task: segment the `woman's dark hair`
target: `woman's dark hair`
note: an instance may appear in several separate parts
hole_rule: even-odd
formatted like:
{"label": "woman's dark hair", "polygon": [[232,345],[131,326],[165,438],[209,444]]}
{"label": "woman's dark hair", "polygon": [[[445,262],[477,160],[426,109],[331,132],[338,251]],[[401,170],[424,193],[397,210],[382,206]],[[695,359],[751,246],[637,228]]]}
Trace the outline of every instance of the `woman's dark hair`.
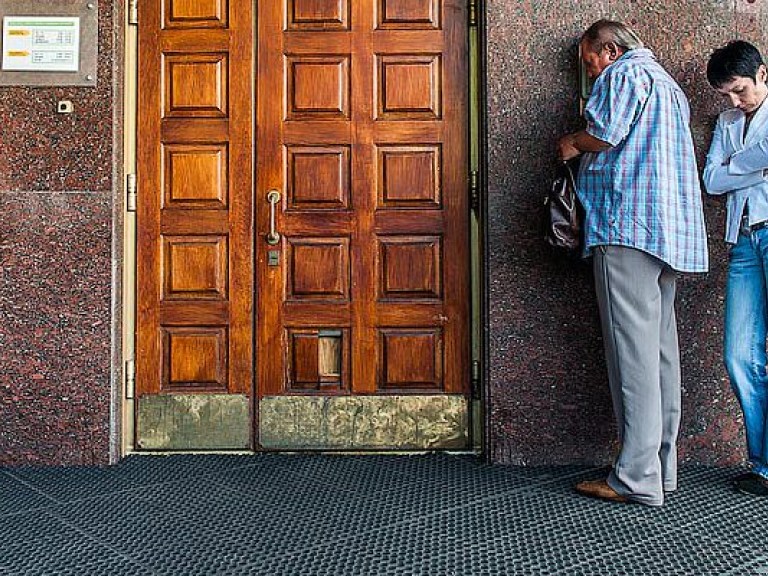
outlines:
{"label": "woman's dark hair", "polygon": [[737,77],[747,77],[756,82],[757,71],[764,62],[759,50],[749,42],[742,40],[735,40],[714,51],[708,62],[707,69],[707,79],[714,88],[718,88]]}

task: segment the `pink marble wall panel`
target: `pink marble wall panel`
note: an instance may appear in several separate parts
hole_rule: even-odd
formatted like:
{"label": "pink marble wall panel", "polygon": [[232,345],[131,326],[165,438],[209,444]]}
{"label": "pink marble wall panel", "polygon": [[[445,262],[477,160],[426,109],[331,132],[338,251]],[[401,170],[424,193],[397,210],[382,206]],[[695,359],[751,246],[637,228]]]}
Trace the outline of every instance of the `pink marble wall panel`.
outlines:
{"label": "pink marble wall panel", "polygon": [[[53,87],[0,87],[0,300],[0,465],[41,464],[105,464],[110,459],[111,344],[112,253],[114,153],[115,74],[116,56],[114,1],[99,1],[99,58],[96,88]],[[63,98],[74,102],[73,115],[56,114],[56,103]]]}
{"label": "pink marble wall panel", "polygon": [[104,463],[108,457],[110,357],[110,270],[111,202],[108,196],[77,193],[4,194],[0,194],[0,212],[3,216],[3,228],[0,234],[0,261],[3,267],[0,282],[0,435],[0,463],[69,464]]}
{"label": "pink marble wall panel", "polygon": [[[491,0],[487,1],[490,301],[490,451],[495,462],[530,464],[608,463],[613,452],[615,434],[590,269],[581,264],[556,260],[539,241],[536,213],[555,165],[555,145],[558,135],[580,127],[576,85],[577,40],[587,25],[603,16],[630,23],[687,92],[692,105],[694,137],[703,163],[714,120],[723,105],[706,83],[705,66],[710,52],[732,38],[746,37],[768,51],[768,3],[764,0],[557,0],[523,1]],[[745,456],[740,414],[722,365],[722,314],[726,265],[723,232],[724,207],[721,199],[705,198],[712,266],[710,273],[682,278],[679,284],[678,311],[683,366],[683,423],[681,433],[681,460],[707,463],[735,463]]]}

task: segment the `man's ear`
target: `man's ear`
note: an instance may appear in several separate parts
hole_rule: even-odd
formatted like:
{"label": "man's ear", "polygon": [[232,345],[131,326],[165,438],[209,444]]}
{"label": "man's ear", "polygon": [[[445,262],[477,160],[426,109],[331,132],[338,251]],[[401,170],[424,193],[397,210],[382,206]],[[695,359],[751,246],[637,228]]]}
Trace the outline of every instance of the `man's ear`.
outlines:
{"label": "man's ear", "polygon": [[612,41],[604,42],[604,48],[607,52],[610,60],[613,61],[617,60],[621,55],[621,51],[616,43]]}
{"label": "man's ear", "polygon": [[756,76],[756,81],[765,83],[768,82],[768,70],[764,64],[761,64],[758,69]]}

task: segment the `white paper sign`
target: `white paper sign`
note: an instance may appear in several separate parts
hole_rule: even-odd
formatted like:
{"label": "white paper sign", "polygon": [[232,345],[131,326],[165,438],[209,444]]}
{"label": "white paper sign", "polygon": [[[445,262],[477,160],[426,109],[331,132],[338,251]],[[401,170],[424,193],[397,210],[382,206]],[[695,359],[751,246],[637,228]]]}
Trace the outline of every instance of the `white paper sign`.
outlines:
{"label": "white paper sign", "polygon": [[77,72],[79,68],[80,17],[24,16],[11,17],[6,15],[3,19],[2,69],[13,71],[34,71]]}

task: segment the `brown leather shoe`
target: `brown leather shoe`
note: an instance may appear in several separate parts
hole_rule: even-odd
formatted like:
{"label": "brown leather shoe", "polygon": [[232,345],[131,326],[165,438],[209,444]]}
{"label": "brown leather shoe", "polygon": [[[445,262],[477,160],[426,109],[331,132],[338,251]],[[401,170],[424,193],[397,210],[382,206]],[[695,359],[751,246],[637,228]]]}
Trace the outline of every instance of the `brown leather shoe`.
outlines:
{"label": "brown leather shoe", "polygon": [[596,498],[613,502],[624,503],[629,502],[629,499],[621,495],[608,485],[606,479],[599,480],[583,481],[576,484],[575,489],[578,493],[589,497]]}

